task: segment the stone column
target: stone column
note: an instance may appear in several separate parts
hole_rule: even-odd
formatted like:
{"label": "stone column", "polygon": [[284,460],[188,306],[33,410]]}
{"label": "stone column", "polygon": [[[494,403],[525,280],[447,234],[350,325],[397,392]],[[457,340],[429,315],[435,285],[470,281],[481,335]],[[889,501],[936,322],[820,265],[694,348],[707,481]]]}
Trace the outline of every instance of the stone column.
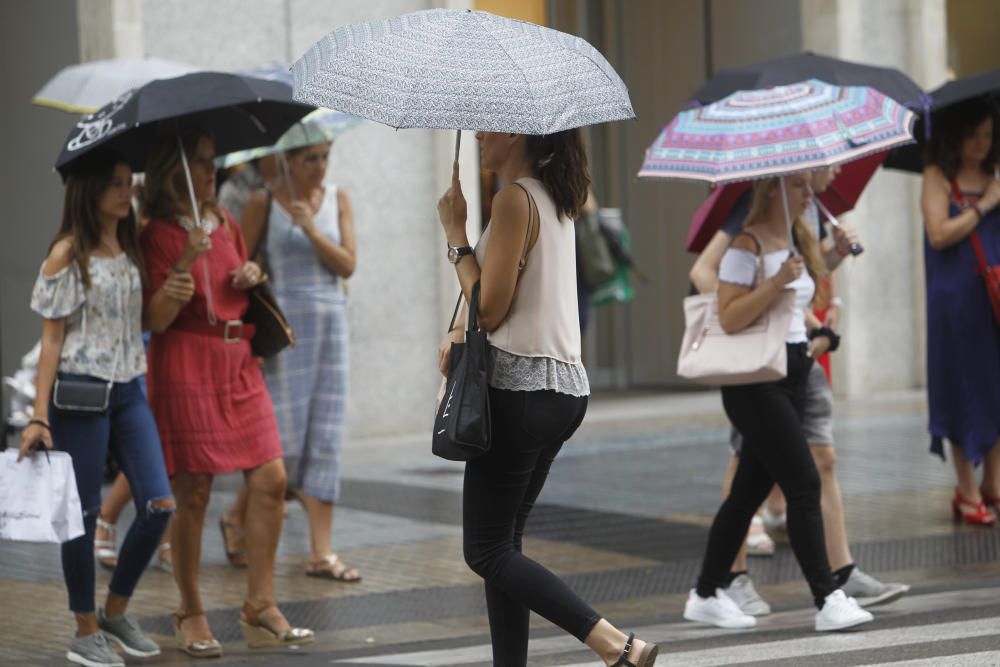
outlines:
{"label": "stone column", "polygon": [[142,5],[141,0],[77,0],[79,27],[80,62],[97,60],[115,58],[139,58],[143,56]]}
{"label": "stone column", "polygon": [[[874,391],[907,389],[925,385],[925,299],[923,271],[923,225],[919,206],[920,176],[880,169],[871,182],[854,211],[842,217],[859,228],[867,251],[857,259],[847,259],[840,271],[840,291],[845,303],[843,348],[834,355],[834,387],[839,395],[854,396]],[[849,60],[895,67],[905,72],[925,89],[943,82],[946,70],[946,36],[945,0],[883,0],[877,3],[860,0],[802,0],[803,48]]]}

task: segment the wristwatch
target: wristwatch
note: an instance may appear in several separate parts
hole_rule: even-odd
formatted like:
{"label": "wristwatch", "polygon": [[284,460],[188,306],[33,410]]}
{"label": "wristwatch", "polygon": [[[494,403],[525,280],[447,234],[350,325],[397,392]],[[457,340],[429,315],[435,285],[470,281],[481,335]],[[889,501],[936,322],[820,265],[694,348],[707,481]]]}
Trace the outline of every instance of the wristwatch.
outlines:
{"label": "wristwatch", "polygon": [[447,257],[449,262],[456,265],[462,257],[466,255],[470,255],[474,253],[473,247],[468,246],[448,246]]}

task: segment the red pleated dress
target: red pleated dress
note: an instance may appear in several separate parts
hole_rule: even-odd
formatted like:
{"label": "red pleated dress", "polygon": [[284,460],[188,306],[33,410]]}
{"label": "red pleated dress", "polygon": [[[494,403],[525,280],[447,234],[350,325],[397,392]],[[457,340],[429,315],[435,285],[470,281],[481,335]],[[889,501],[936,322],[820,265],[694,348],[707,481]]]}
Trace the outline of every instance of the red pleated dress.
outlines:
{"label": "red pleated dress", "polygon": [[[230,222],[211,233],[212,248],[197,259],[191,270],[195,283],[195,294],[166,331],[153,335],[148,350],[148,397],[161,437],[169,476],[184,472],[216,474],[251,469],[283,455],[272,403],[260,369],[252,355],[249,340],[229,344],[221,337],[186,331],[176,325],[186,320],[209,321],[207,293],[211,295],[217,322],[241,319],[248,306],[248,294],[231,286],[231,273],[246,261],[247,253],[240,229],[225,212]],[[187,233],[175,220],[152,219],[140,236],[150,282],[145,297],[149,299],[162,285],[186,245]],[[203,270],[208,265],[208,285]]]}

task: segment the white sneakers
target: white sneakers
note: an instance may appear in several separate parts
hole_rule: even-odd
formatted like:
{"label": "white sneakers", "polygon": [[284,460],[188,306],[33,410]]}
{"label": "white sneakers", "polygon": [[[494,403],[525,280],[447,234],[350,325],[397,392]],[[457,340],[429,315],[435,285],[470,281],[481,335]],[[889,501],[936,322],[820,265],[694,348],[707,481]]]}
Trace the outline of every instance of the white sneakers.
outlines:
{"label": "white sneakers", "polygon": [[727,629],[744,629],[756,626],[756,619],[752,616],[745,614],[740,608],[722,589],[717,589],[714,597],[702,598],[692,589],[687,600],[683,616],[687,620],[704,623]]}
{"label": "white sneakers", "polygon": [[855,599],[846,595],[842,590],[838,589],[826,597],[822,609],[815,614],[815,630],[820,632],[841,630],[874,621],[872,614],[862,608]]}
{"label": "white sneakers", "polygon": [[[740,574],[727,589],[717,589],[715,597],[701,598],[693,588],[686,603],[683,616],[686,620],[704,623],[726,629],[745,629],[755,627],[757,622],[753,615],[765,615],[770,613],[770,606],[758,594],[748,576]],[[862,608],[855,599],[846,595],[839,588],[825,599],[823,608],[815,614],[815,631],[825,632],[842,630],[873,621],[873,615]]]}
{"label": "white sneakers", "polygon": [[747,574],[739,574],[730,585],[722,591],[735,603],[743,613],[752,616],[765,616],[771,613],[771,607],[757,592],[751,579]]}

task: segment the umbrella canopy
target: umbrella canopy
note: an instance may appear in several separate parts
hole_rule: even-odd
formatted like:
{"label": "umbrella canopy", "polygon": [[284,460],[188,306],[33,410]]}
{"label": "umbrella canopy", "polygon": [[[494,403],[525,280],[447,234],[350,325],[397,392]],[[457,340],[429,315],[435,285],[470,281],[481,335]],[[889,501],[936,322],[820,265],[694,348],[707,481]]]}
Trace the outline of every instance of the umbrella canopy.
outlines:
{"label": "umbrella canopy", "polygon": [[602,122],[634,118],[626,86],[604,57],[583,39],[526,22],[499,17],[483,11],[432,9],[379,21],[353,24],[337,29],[316,43],[293,67],[295,99],[370,119],[397,128],[431,128],[522,133],[541,135]]}
{"label": "umbrella canopy", "polygon": [[178,121],[197,125],[213,133],[217,152],[224,153],[275,142],[293,124],[315,108],[292,100],[288,86],[277,82],[220,72],[199,72],[171,79],[155,80],[136,90],[128,91],[96,112],[81,119],[70,133],[56,162],[56,168],[65,175],[73,161],[98,147],[107,147],[119,153],[137,171],[143,170],[147,154],[163,121]]}
{"label": "umbrella canopy", "polygon": [[186,64],[158,58],[135,58],[131,59],[113,59],[94,61],[71,66],[62,69],[39,90],[31,101],[35,104],[81,114],[94,112],[131,89],[140,87],[156,79],[171,78],[194,72],[196,68]]}
{"label": "umbrella canopy", "polygon": [[286,151],[321,143],[332,143],[341,135],[363,122],[361,118],[325,109],[317,109],[306,116],[298,123],[294,125],[273,145],[238,151],[221,156],[216,159],[216,166],[225,168]]}
{"label": "umbrella canopy", "polygon": [[[887,155],[887,152],[879,152],[850,162],[844,165],[841,171],[824,192],[817,197],[829,216],[838,216],[853,209],[868,183]],[[685,250],[695,253],[700,253],[719,229],[721,229],[739,199],[750,186],[751,182],[739,182],[724,185],[716,188],[697,210],[692,218]]]}
{"label": "umbrella canopy", "polygon": [[701,105],[713,103],[739,90],[753,90],[793,84],[811,79],[815,79],[838,86],[868,86],[911,108],[924,108],[929,102],[921,88],[899,69],[863,64],[820,55],[808,51],[802,53],[735,68],[721,70],[698,89],[691,99]]}
{"label": "umbrella canopy", "polygon": [[[944,84],[930,93],[933,103],[931,109],[932,125],[942,122],[941,116],[956,105],[978,99],[995,104],[1000,97],[1000,68],[977,75],[953,80]],[[906,146],[893,150],[885,161],[885,167],[916,173],[923,172],[923,148],[929,137],[918,131],[915,135],[921,140],[919,145]],[[926,123],[923,118],[917,123]]]}
{"label": "umbrella canopy", "polygon": [[740,91],[708,106],[681,112],[660,134],[648,150],[638,177],[694,181],[720,184],[775,176],[835,166],[912,141],[911,128],[915,117],[913,113],[878,91],[867,87],[841,87],[811,80],[797,84],[756,91]]}

